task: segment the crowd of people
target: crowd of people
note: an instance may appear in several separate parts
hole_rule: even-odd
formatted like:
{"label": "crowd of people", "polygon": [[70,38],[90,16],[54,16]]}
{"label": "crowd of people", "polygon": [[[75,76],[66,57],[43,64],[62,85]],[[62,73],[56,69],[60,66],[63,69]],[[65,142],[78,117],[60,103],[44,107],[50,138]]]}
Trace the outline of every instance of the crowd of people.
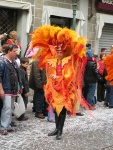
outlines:
{"label": "crowd of people", "polygon": [[[54,50],[49,47],[52,55],[56,56],[51,59],[48,58],[46,68],[45,67],[41,60],[46,53],[49,57],[50,52],[44,53],[42,57],[37,57],[31,64],[30,71],[30,75],[28,79],[28,73],[29,59],[35,55],[39,50],[39,48],[34,47],[32,43],[32,49],[30,46],[29,48],[25,56],[26,57],[21,57],[21,46],[17,39],[17,31],[11,31],[9,35],[9,39],[7,39],[6,35],[0,35],[1,42],[0,57],[0,132],[2,135],[6,135],[10,132],[14,132],[14,128],[16,125],[12,118],[13,113],[14,109],[14,102],[17,101],[18,94],[21,94],[25,105],[25,109],[27,109],[29,90],[30,88],[34,91],[33,96],[33,106],[32,111],[35,112],[35,117],[40,119],[44,119],[48,114],[47,107],[48,110],[53,109],[53,113],[55,117],[53,121],[56,126],[54,131],[48,134],[48,136],[52,136],[56,135],[57,140],[61,139],[65,120],[66,114],[70,115],[75,114],[79,116],[85,115],[80,112],[80,108],[81,100],[78,102],[78,97],[82,99],[82,105],[81,107],[92,110],[96,110],[95,106],[97,102],[101,102],[104,101],[104,106],[106,107],[113,108],[113,86],[106,80],[107,72],[106,65],[107,49],[102,47],[99,57],[93,53],[90,43],[86,44],[77,42],[82,45],[82,50],[86,49],[86,57],[84,54],[81,58],[71,51],[74,57],[71,57],[71,55],[67,54],[67,43],[54,43]],[[16,116],[17,121],[26,121],[30,118],[24,113],[17,118]],[[76,62],[84,64],[82,70],[78,66]],[[58,31],[59,32],[64,30],[59,28]],[[113,47],[111,47],[111,55],[113,51]],[[80,72],[80,78],[76,75]],[[35,41],[33,37],[31,42]],[[70,34],[70,30],[66,31]],[[40,46],[40,38],[38,46]],[[74,73],[76,69],[77,73]],[[86,99],[87,103],[84,103]],[[36,47],[36,42],[34,44]],[[45,47],[47,48],[47,44]]]}
{"label": "crowd of people", "polygon": [[[101,51],[100,55],[99,53],[99,58],[93,54],[92,50],[91,49],[91,44],[86,46],[88,48],[86,53],[87,61],[85,69],[84,80],[83,94],[85,98],[91,106],[95,106],[97,102],[101,102],[104,101],[104,106],[106,107],[113,108],[112,88],[112,84],[111,86],[110,83],[112,81],[106,80],[107,73],[106,62],[107,61],[105,60],[109,58],[109,54],[107,58],[107,50],[106,48],[102,48]],[[111,54],[110,55],[112,55],[113,47],[111,46],[110,50]],[[95,107],[90,108],[93,109],[95,109]]]}
{"label": "crowd of people", "polygon": [[[7,36],[3,34],[4,35],[0,35],[1,42],[0,55],[0,133],[3,135],[7,135],[9,131],[10,132],[14,132],[14,128],[12,127],[16,127],[16,123],[12,120],[12,116],[14,115],[14,102],[17,102],[18,94],[22,94],[21,95],[24,101],[25,109],[27,109],[29,88],[34,89],[33,104],[34,109],[32,110],[36,112],[35,117],[43,119],[47,116],[47,112],[46,107],[47,109],[47,104],[45,100],[43,86],[46,82],[46,77],[45,70],[39,70],[37,67],[37,63],[38,61],[33,62],[31,68],[30,74],[30,78],[28,81],[28,72],[27,72],[29,64],[29,58],[25,57],[20,57],[21,50],[21,46],[17,40],[17,32],[12,30],[9,34],[9,38],[7,40]],[[25,121],[29,119],[29,117],[25,115],[25,112],[18,117],[16,117],[17,122],[18,121]]]}

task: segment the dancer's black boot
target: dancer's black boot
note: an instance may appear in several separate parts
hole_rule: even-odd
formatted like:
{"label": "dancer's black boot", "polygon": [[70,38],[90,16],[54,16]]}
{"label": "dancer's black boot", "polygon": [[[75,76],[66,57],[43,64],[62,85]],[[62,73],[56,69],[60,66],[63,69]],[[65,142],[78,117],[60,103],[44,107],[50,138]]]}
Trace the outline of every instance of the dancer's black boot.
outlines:
{"label": "dancer's black boot", "polygon": [[56,129],[52,132],[48,134],[48,136],[52,136],[57,135],[58,131],[58,126],[59,122],[58,117],[55,111],[55,119]]}
{"label": "dancer's black boot", "polygon": [[59,117],[58,132],[56,136],[56,140],[60,140],[62,137],[62,133],[65,120],[66,116],[66,109],[64,107],[63,110],[60,114]]}

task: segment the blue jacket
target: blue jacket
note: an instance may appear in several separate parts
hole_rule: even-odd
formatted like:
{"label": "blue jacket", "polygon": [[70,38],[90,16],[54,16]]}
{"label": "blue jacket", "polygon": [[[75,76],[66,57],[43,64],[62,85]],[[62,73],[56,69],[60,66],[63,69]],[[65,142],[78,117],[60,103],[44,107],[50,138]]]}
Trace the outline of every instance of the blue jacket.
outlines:
{"label": "blue jacket", "polygon": [[[0,57],[0,82],[2,85],[3,89],[6,95],[7,94],[12,94],[11,89],[10,74],[7,64],[8,63],[6,58],[3,56],[4,57]],[[17,73],[19,85],[20,89],[22,89],[22,82],[21,81],[19,69],[17,64],[15,60],[13,60],[12,63]]]}

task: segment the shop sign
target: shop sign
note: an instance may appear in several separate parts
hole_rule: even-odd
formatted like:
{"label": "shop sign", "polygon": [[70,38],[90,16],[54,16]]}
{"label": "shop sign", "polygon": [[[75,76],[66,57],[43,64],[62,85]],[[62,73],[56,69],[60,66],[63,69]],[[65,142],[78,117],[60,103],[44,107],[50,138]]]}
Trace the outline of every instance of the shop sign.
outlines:
{"label": "shop sign", "polygon": [[106,12],[106,11],[110,13],[111,11],[113,14],[113,0],[100,0],[102,1],[98,0],[96,2],[96,8],[97,10]]}
{"label": "shop sign", "polygon": [[104,3],[108,4],[113,5],[113,0],[102,0],[102,3]]}

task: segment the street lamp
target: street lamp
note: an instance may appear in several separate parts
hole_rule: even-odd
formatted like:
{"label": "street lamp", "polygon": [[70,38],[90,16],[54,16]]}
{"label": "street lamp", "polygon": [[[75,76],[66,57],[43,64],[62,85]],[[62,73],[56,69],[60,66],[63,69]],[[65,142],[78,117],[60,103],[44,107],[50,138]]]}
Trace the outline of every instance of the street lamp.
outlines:
{"label": "street lamp", "polygon": [[77,2],[79,0],[72,0],[72,4],[73,8],[72,6],[73,10],[73,15],[72,28],[74,31],[76,28],[76,17],[75,19],[76,14],[76,10]]}

